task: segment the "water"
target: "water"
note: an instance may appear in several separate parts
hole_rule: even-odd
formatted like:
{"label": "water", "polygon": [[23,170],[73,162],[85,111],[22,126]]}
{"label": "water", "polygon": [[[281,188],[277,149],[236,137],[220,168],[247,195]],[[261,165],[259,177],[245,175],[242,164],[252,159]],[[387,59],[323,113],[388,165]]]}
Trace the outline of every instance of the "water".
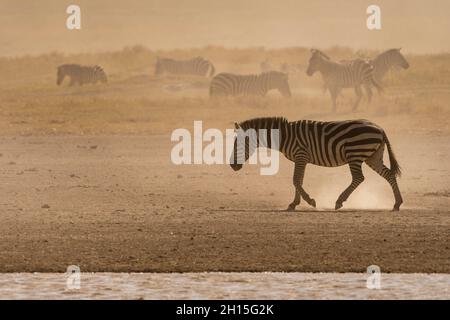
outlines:
{"label": "water", "polygon": [[67,289],[68,275],[63,273],[0,273],[0,299],[450,299],[450,274],[381,274],[380,289],[367,289],[366,282],[368,275],[359,273],[217,273],[80,273],[80,289]]}

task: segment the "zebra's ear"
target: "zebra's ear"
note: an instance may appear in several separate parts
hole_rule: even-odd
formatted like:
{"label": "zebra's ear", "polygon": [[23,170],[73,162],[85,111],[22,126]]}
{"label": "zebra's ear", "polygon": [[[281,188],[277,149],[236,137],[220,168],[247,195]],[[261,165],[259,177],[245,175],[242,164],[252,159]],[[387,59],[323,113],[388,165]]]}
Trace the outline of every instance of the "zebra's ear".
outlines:
{"label": "zebra's ear", "polygon": [[240,129],[240,127],[238,123],[236,122],[234,123],[235,127],[236,130]]}
{"label": "zebra's ear", "polygon": [[312,48],[310,50],[312,54],[316,53],[318,51],[316,49]]}

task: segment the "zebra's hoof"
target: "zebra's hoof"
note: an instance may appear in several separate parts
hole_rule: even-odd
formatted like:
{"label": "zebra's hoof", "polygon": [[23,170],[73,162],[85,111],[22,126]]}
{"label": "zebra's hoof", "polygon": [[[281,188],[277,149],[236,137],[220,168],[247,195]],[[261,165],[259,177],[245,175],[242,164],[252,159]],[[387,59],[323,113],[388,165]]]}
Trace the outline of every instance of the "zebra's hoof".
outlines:
{"label": "zebra's hoof", "polygon": [[399,211],[400,205],[395,205],[392,210],[393,211]]}
{"label": "zebra's hoof", "polygon": [[312,198],[309,204],[313,207],[316,208],[316,201],[313,199]]}
{"label": "zebra's hoof", "polygon": [[342,208],[343,204],[339,202],[336,202],[335,206],[335,210],[337,210],[341,208]]}
{"label": "zebra's hoof", "polygon": [[286,211],[291,212],[295,211],[295,205],[291,204],[290,204],[287,209]]}

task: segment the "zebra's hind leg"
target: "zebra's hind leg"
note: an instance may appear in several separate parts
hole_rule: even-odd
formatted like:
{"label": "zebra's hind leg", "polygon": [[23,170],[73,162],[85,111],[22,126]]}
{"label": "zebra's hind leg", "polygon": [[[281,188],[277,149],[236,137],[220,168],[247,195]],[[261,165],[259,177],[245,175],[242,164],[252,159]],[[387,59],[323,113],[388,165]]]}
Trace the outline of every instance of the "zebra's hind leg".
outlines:
{"label": "zebra's hind leg", "polygon": [[355,88],[355,92],[357,97],[353,106],[352,111],[356,111],[357,108],[362,98],[362,91],[360,86],[356,86]]}
{"label": "zebra's hind leg", "polygon": [[398,211],[403,201],[397,182],[395,175],[383,164],[383,157],[384,145],[378,149],[376,153],[366,160],[366,164],[376,172],[382,177],[391,185],[393,192],[395,200],[395,205],[394,203],[393,211]]}
{"label": "zebra's hind leg", "polygon": [[335,210],[337,210],[343,206],[343,202],[345,202],[354,190],[364,181],[364,177],[363,175],[361,165],[362,167],[362,162],[360,161],[354,161],[349,163],[349,165],[352,177],[352,181],[350,185],[344,190],[338,198],[335,205]]}

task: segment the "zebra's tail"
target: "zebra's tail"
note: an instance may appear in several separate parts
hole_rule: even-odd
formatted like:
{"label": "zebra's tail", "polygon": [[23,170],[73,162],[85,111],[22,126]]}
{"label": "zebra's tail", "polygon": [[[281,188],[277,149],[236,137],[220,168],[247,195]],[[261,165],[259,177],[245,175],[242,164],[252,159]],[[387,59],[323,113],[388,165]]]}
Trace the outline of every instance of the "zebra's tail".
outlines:
{"label": "zebra's tail", "polygon": [[213,64],[211,62],[210,64],[210,68],[211,66],[210,73],[209,77],[213,77],[215,73],[215,68]]}
{"label": "zebra's tail", "polygon": [[383,132],[383,139],[387,146],[390,163],[390,170],[393,175],[400,177],[401,175],[401,168],[398,163],[393,151],[392,147],[384,131]]}

